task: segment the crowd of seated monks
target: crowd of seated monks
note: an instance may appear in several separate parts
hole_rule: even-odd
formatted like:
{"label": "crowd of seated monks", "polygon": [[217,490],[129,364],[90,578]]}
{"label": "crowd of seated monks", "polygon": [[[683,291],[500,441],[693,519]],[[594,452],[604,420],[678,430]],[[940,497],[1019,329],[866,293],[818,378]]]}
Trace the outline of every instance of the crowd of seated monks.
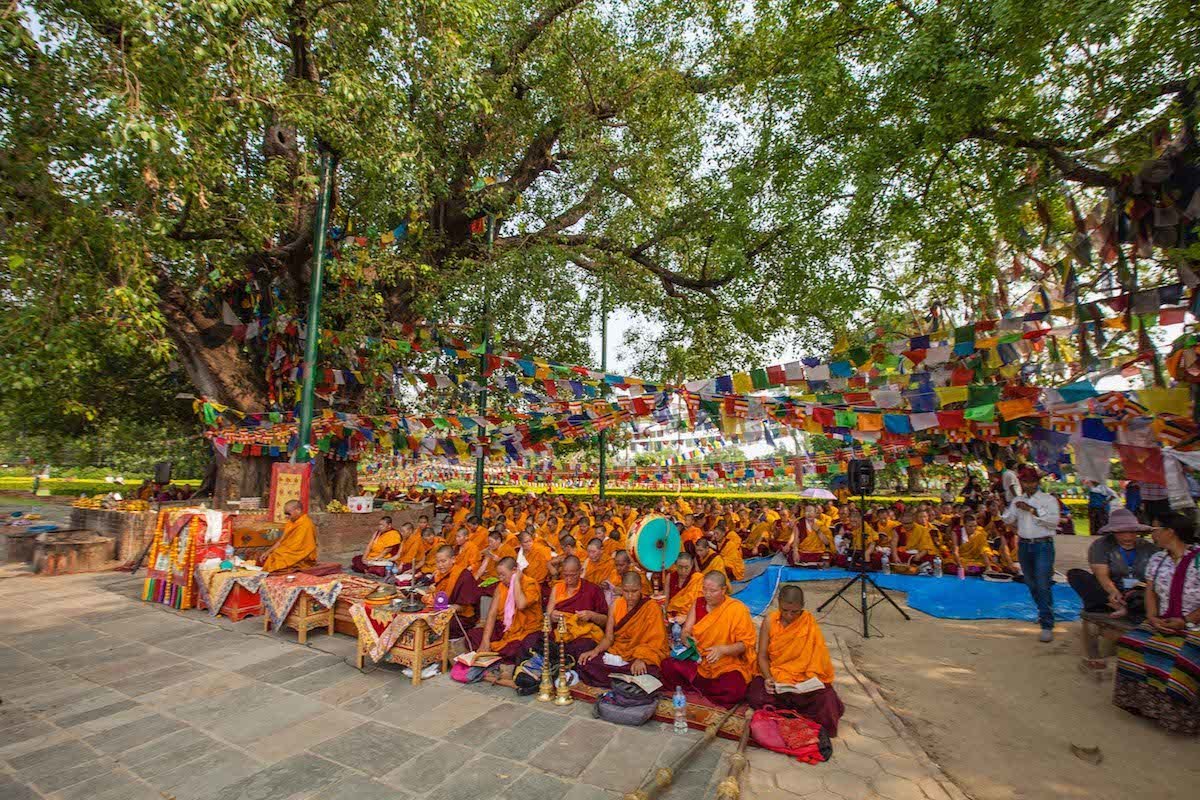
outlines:
{"label": "crowd of seated monks", "polygon": [[[354,566],[362,572],[383,568],[432,583],[432,591],[444,593],[463,621],[471,649],[498,653],[506,664],[514,664],[541,648],[544,615],[565,628],[566,652],[574,659],[581,681],[606,689],[614,673],[650,674],[662,681],[667,696],[681,685],[724,707],[740,703],[793,708],[816,720],[835,735],[843,707],[832,686],[833,670],[824,639],[798,587],[783,586],[777,607],[756,627],[746,606],[730,594],[730,582],[745,576],[742,514],[698,523],[694,514],[684,527],[686,550],[665,573],[644,574],[628,553],[630,531],[645,512],[608,502],[576,502],[559,497],[506,495],[487,497],[482,518],[472,514],[470,501],[453,502],[446,510],[448,518],[436,533],[427,519],[395,529],[385,520]],[[809,692],[776,691],[813,678],[821,687]],[[687,510],[665,504],[656,510],[683,521]],[[481,597],[490,596],[481,615]]]}

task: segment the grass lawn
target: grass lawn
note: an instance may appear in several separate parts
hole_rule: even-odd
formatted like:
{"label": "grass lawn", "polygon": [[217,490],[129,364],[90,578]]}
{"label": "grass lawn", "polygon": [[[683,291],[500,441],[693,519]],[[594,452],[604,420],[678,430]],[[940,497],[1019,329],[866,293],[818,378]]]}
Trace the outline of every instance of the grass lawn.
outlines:
{"label": "grass lawn", "polygon": [[[61,478],[53,478],[40,481],[40,488],[48,489],[53,496],[77,496],[82,493],[90,495],[114,491],[131,491],[140,485],[140,481],[126,483],[123,487],[119,484],[111,484],[102,480]],[[33,477],[7,477],[0,477],[0,490],[32,492]],[[198,486],[201,480],[177,480],[172,482],[179,485]]]}

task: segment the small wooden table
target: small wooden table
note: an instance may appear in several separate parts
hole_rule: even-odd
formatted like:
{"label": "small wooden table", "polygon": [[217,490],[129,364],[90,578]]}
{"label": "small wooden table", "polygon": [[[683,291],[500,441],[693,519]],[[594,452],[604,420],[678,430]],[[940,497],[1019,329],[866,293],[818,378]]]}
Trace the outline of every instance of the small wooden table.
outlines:
{"label": "small wooden table", "polygon": [[[450,658],[450,625],[454,616],[453,610],[404,613],[378,609],[359,603],[352,610],[358,632],[356,652],[356,665],[361,671],[365,655],[370,655],[373,659],[402,665],[412,670],[412,686],[421,684],[423,669],[429,665],[440,662],[443,671],[448,670]],[[381,651],[380,642],[391,645],[385,651]]]}
{"label": "small wooden table", "polygon": [[[282,624],[299,632],[298,642],[305,645],[307,638],[307,634],[310,629],[325,627],[329,636],[334,634],[334,608],[323,606],[308,594],[302,592]],[[264,631],[270,631],[270,621],[269,616],[264,616]]]}

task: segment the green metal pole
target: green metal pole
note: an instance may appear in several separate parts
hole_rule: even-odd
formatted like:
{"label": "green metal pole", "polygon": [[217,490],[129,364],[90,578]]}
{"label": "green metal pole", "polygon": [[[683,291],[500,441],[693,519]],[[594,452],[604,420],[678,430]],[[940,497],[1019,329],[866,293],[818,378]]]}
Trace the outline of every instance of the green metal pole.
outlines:
{"label": "green metal pole", "polygon": [[[606,285],[602,283],[601,290],[601,354],[600,365],[602,373],[607,371],[607,292]],[[600,500],[604,500],[606,495],[606,429],[599,432],[599,483],[598,492]],[[607,385],[606,381],[603,385],[607,396]]]}
{"label": "green metal pole", "polygon": [[310,443],[314,406],[315,372],[318,359],[320,310],[323,288],[323,266],[326,235],[331,199],[334,158],[327,148],[322,147],[320,151],[319,190],[314,220],[313,265],[310,281],[310,293],[307,322],[298,443],[294,458],[299,463],[311,461]]}
{"label": "green metal pole", "polygon": [[[490,352],[490,293],[488,283],[485,277],[484,288],[483,328],[482,335],[483,351],[479,359],[479,381],[481,388],[478,397],[478,412],[481,417],[486,416],[487,404],[487,356]],[[474,508],[476,513],[482,521],[483,513],[483,498],[485,455],[482,449],[476,459]],[[490,259],[494,237],[494,216],[489,214],[487,220],[487,245]]]}

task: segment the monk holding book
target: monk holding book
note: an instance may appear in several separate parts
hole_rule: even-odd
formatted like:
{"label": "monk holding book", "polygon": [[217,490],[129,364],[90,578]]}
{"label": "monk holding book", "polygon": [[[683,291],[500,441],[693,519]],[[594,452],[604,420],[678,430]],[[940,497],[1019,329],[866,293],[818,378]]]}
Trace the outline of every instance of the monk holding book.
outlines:
{"label": "monk holding book", "polygon": [[769,705],[793,710],[821,724],[831,736],[836,736],[838,724],[845,708],[833,687],[834,671],[831,659],[818,624],[812,614],[804,609],[804,593],[798,585],[784,585],[779,592],[778,609],[767,614],[760,627],[758,642],[757,659],[760,675],[753,678],[746,691],[746,700],[754,709]]}
{"label": "monk holding book", "polygon": [[715,704],[728,708],[744,700],[748,684],[756,669],[755,630],[749,609],[740,601],[728,596],[728,579],[724,572],[713,570],[704,575],[701,597],[697,599],[683,626],[682,637],[684,642],[694,641],[698,659],[669,657],[662,662],[661,669],[664,693],[669,696],[678,685],[693,689]]}
{"label": "monk holding book", "polygon": [[624,574],[621,586],[621,595],[615,599],[606,620],[605,632],[599,644],[578,656],[580,678],[590,685],[602,688],[610,687],[612,674],[651,675],[659,677],[659,665],[668,653],[668,642],[660,608],[643,591],[641,576],[630,570]]}

